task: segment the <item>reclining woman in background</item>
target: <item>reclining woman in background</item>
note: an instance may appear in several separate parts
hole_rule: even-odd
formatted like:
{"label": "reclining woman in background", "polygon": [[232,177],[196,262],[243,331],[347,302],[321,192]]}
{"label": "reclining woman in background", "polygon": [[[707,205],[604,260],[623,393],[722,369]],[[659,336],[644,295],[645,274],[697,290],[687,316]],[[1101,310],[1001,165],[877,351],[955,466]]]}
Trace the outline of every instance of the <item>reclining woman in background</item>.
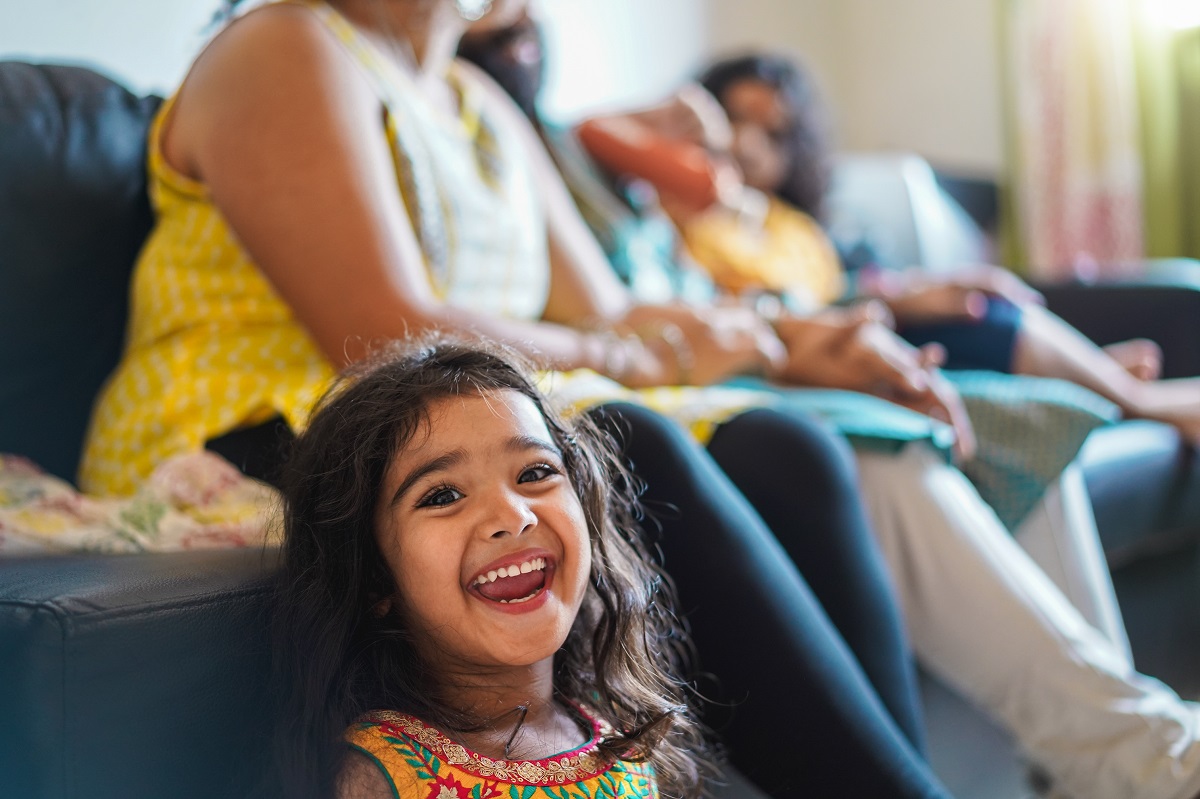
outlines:
{"label": "reclining woman in background", "polygon": [[[151,135],[151,188],[159,219],[136,267],[128,349],[96,407],[81,476],[87,488],[124,492],[164,456],[203,447],[249,451],[275,436],[279,417],[296,429],[337,367],[362,357],[372,342],[432,328],[484,333],[564,369],[551,379],[558,401],[577,400],[623,437],[652,507],[677,506],[679,513],[661,517],[663,559],[677,583],[702,663],[740,703],[723,733],[735,763],[775,795],[944,796],[919,754],[920,727],[902,635],[859,507],[846,454],[820,427],[786,410],[771,410],[769,393],[679,387],[761,369],[786,382],[827,350],[784,349],[773,330],[740,310],[637,305],[613,277],[526,122],[493,84],[452,59],[471,1],[303,0],[256,7],[218,33],[159,116]],[[913,497],[929,506],[901,524],[900,546],[929,551],[903,579],[937,598],[913,624],[945,650],[933,653],[940,669],[990,696],[1065,785],[1091,796],[1185,797],[1200,788],[1197,713],[1160,685],[1136,676],[1120,652],[1087,625],[1011,542],[971,489],[942,460],[916,455],[889,463],[898,516]],[[908,401],[957,413],[942,381],[903,349],[883,352],[855,337],[847,345],[882,379],[892,376]],[[658,404],[708,434],[711,458],[676,427],[634,402]],[[833,629],[792,563],[821,580],[821,602],[839,626]],[[788,343],[811,330],[800,320],[782,320],[779,329]],[[487,24],[499,24],[522,4],[499,2]],[[928,516],[953,512],[972,520],[926,526]],[[998,533],[967,534],[975,524]]]}
{"label": "reclining woman in background", "polygon": [[[787,58],[755,54],[717,62],[699,80],[728,114],[731,130],[709,112],[711,137],[672,142],[646,158],[646,138],[634,143],[630,133],[645,134],[663,115],[643,114],[588,121],[579,132],[584,143],[608,168],[648,178],[657,186],[664,205],[682,231],[691,253],[725,291],[774,291],[808,305],[840,299],[845,287],[835,250],[820,227],[830,175],[830,153],[824,123],[826,115],[811,79]],[[1151,341],[1137,340],[1102,349],[1041,306],[1040,296],[1008,271],[991,265],[965,265],[949,275],[934,275],[918,268],[896,273],[868,268],[855,275],[859,297],[876,297],[888,305],[901,335],[918,347],[935,341],[947,350],[947,368],[978,369],[1064,379],[1090,389],[1117,405],[1127,417],[1157,420],[1176,426],[1187,440],[1200,441],[1200,379],[1156,380],[1162,355]],[[695,148],[716,149],[711,160]],[[659,129],[655,133],[671,136],[675,131]]]}

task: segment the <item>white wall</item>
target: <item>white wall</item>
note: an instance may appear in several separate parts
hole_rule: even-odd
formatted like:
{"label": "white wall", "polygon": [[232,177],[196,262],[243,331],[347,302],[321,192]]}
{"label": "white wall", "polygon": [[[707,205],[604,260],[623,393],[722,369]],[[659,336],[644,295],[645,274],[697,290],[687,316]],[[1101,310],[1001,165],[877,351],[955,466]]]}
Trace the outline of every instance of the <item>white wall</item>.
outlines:
{"label": "white wall", "polygon": [[[655,100],[696,70],[709,54],[756,47],[782,49],[804,58],[816,74],[833,106],[840,143],[847,149],[901,149],[919,152],[942,165],[969,173],[996,174],[1003,161],[994,0],[539,0],[554,70],[547,88],[546,110],[568,119],[593,108]],[[1,0],[0,5],[0,56],[80,61],[100,66],[143,91],[170,91],[204,40],[218,0]]]}
{"label": "white wall", "polygon": [[[547,29],[548,45],[557,70],[547,87],[547,110],[567,118],[600,106],[644,102],[660,98],[703,63],[706,24],[705,0],[546,0],[538,4]],[[100,67],[141,91],[169,92],[181,80],[187,65],[211,32],[210,22],[220,3],[215,0],[1,0],[0,5],[0,57],[80,62]]]}
{"label": "white wall", "polygon": [[166,92],[177,85],[192,58],[206,40],[206,31],[218,4],[215,0],[3,0],[0,4],[0,57],[82,63],[94,66],[142,91]]}
{"label": "white wall", "polygon": [[895,149],[916,151],[939,164],[968,173],[997,174],[1003,163],[1002,118],[996,0],[712,0],[711,45],[718,53],[763,46],[802,54],[820,82],[834,110],[839,143],[847,149]]}
{"label": "white wall", "polygon": [[663,97],[698,70],[707,58],[707,0],[543,0],[537,5],[545,29],[551,71],[542,104],[547,115],[568,119],[598,108],[653,102]]}

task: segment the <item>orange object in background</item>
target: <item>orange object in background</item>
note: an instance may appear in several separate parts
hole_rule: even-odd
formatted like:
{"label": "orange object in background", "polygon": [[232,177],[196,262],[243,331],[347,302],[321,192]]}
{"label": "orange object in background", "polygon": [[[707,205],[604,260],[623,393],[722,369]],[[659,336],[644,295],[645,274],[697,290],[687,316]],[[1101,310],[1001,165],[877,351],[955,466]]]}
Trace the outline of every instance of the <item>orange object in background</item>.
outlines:
{"label": "orange object in background", "polygon": [[632,175],[646,180],[660,192],[688,205],[696,212],[712,206],[719,198],[717,166],[707,151],[697,144],[671,139],[632,119],[620,116],[586,120],[575,129],[579,140],[593,158],[606,169],[615,174]]}

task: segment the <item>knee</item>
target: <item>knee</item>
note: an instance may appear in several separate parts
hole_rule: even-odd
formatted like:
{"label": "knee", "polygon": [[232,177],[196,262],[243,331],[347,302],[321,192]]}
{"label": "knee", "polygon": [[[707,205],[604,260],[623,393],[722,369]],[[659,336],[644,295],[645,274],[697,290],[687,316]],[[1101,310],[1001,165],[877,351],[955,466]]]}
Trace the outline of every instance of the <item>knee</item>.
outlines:
{"label": "knee", "polygon": [[610,403],[590,410],[589,415],[602,431],[611,436],[618,451],[629,457],[634,453],[650,452],[684,452],[695,446],[685,431],[677,424],[656,412],[642,406],[630,403]]}
{"label": "knee", "polygon": [[820,421],[797,413],[771,409],[757,409],[740,415],[721,426],[710,443],[709,452],[727,473],[747,475],[758,481],[764,479],[777,483],[808,486],[813,489],[837,494],[857,492],[858,480],[854,453],[846,440]]}
{"label": "knee", "polygon": [[711,470],[711,461],[703,450],[679,424],[645,407],[629,403],[612,403],[593,409],[589,414],[601,429],[611,436],[618,452],[640,478],[652,483],[651,476],[661,481],[668,475],[676,476],[682,484],[689,482],[687,478]]}

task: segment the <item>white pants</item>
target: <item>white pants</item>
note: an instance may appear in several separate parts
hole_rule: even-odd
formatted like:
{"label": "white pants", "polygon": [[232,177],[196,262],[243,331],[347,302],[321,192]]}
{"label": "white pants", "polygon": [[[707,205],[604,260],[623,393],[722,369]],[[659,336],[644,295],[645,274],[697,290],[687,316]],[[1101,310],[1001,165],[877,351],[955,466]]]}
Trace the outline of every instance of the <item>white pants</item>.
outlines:
{"label": "white pants", "polygon": [[1193,799],[1200,790],[1200,707],[1183,701],[1166,686],[1133,670],[1108,577],[1096,578],[1099,550],[1090,513],[1081,518],[1072,504],[1071,476],[1040,505],[1021,533],[1106,633],[1097,632],[1013,538],[963,475],[923,445],[913,445],[897,456],[860,453],[859,464],[863,493],[883,551],[891,569],[916,654],[926,668],[1006,725],[1026,752],[1054,778],[1057,789],[1079,799]]}
{"label": "white pants", "polygon": [[1081,468],[1077,463],[1071,463],[1059,478],[1048,487],[1043,497],[1013,534],[1018,544],[1053,582],[1089,624],[1108,638],[1132,666],[1132,653],[1110,574],[1097,533],[1094,515]]}

